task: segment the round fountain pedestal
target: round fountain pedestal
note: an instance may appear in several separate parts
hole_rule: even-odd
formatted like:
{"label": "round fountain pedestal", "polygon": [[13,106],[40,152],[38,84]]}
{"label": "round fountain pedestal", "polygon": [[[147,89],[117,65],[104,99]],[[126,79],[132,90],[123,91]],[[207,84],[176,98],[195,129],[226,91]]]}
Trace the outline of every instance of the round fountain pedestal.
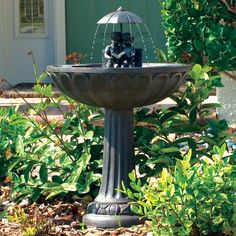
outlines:
{"label": "round fountain pedestal", "polygon": [[134,169],[133,129],[133,110],[117,110],[105,109],[105,126],[104,143],[103,166],[102,181],[99,193],[94,202],[90,203],[87,209],[87,212],[83,218],[83,223],[94,226],[104,228],[109,228],[126,227],[141,223],[145,221],[133,213],[130,208],[130,201],[127,196],[120,192],[123,183],[128,188],[129,184],[128,174]]}
{"label": "round fountain pedestal", "polygon": [[101,187],[98,195],[94,202],[89,205],[83,220],[84,224],[105,228],[116,228],[122,226],[129,226],[141,223],[145,220],[131,212],[129,200],[125,195],[118,191],[121,187],[122,180],[127,189],[129,186],[128,173],[134,169],[133,129],[133,108],[136,107],[146,106],[157,102],[169,96],[185,79],[190,66],[181,64],[169,64],[155,63],[147,64],[143,63],[143,67],[132,68],[104,68],[98,65],[87,65],[75,66],[71,65],[53,66],[48,66],[47,70],[58,87],[62,91],[67,95],[77,101],[85,104],[105,108],[105,126],[104,157],[103,174]]}

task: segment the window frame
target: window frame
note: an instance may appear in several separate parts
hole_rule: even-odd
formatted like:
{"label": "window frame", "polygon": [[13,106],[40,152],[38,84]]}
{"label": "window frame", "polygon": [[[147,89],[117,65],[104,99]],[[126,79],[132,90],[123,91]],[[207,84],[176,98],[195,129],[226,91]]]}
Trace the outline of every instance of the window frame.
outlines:
{"label": "window frame", "polygon": [[44,16],[45,28],[45,32],[39,33],[40,32],[24,33],[20,32],[20,12],[19,14],[20,8],[19,10],[20,4],[20,0],[15,0],[14,3],[14,21],[15,23],[14,28],[15,34],[15,38],[36,38],[49,38],[49,21],[48,0],[44,0]]}

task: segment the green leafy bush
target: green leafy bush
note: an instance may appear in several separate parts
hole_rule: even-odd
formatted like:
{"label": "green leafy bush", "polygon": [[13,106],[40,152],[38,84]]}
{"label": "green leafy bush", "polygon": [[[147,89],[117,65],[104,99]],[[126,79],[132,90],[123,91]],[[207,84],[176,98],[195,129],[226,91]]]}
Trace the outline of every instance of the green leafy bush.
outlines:
{"label": "green leafy bush", "polygon": [[136,200],[132,207],[133,211],[146,217],[151,221],[152,229],[156,235],[225,235],[236,235],[236,209],[235,205],[236,199],[236,183],[235,179],[236,173],[236,151],[233,155],[223,157],[226,150],[225,143],[221,148],[217,146],[212,147],[215,154],[210,158],[204,155],[198,163],[191,165],[191,150],[181,160],[177,160],[174,171],[169,171],[166,167],[162,170],[161,175],[157,178],[152,178],[147,185],[141,186],[141,181],[136,179],[134,172],[130,174],[131,184],[132,191],[123,186],[123,190],[130,198]]}
{"label": "green leafy bush", "polygon": [[[215,87],[215,81],[220,77],[216,76],[211,76],[207,73],[212,69],[209,67],[203,67],[197,64],[192,69],[190,73],[190,79],[186,83],[186,88],[184,92],[174,94],[170,97],[176,102],[176,106],[152,112],[148,109],[144,108],[138,110],[135,114],[136,123],[135,130],[136,160],[139,170],[142,175],[147,177],[154,176],[160,172],[163,167],[167,167],[174,166],[177,158],[181,158],[181,152],[180,148],[183,144],[192,149],[192,162],[198,162],[200,156],[205,155],[211,156],[213,145],[222,145],[230,135],[228,132],[228,126],[226,121],[208,118],[219,104],[208,104],[203,102],[208,98],[210,93]],[[169,134],[176,134],[175,140],[170,140]],[[202,142],[205,148],[200,148]]]}
{"label": "green leafy bush", "polygon": [[[37,77],[37,82],[33,89],[41,96],[41,102],[30,108],[29,113],[26,117],[19,114],[14,109],[4,110],[0,117],[3,122],[1,128],[2,135],[1,158],[3,165],[2,177],[11,177],[14,185],[12,195],[17,201],[27,197],[35,201],[43,196],[49,198],[54,196],[83,195],[87,194],[91,197],[95,197],[100,183],[102,160],[103,127],[95,124],[97,120],[102,121],[105,117],[100,110],[76,103],[64,96],[56,98],[52,97],[52,85],[39,84],[48,74],[44,73]],[[155,112],[142,108],[135,111],[135,159],[144,183],[148,177],[154,176],[165,168],[173,167],[177,159],[182,159],[181,146],[185,142],[192,151],[191,163],[196,163],[202,155],[210,156],[214,145],[222,145],[229,136],[227,122],[208,119],[208,115],[219,105],[202,103],[208,97],[210,92],[214,87],[214,82],[219,77],[207,75],[211,68],[195,65],[190,73],[191,77],[186,84],[186,91],[170,96],[176,102],[176,106]],[[47,109],[54,107],[60,111],[61,103],[68,103],[68,112],[61,111],[65,121],[62,125],[55,121],[51,121],[47,115]],[[168,139],[171,132],[177,135],[175,141]],[[42,122],[36,121],[32,115],[38,114]],[[203,148],[199,148],[200,141],[208,145]],[[8,136],[11,136],[10,142]]]}
{"label": "green leafy bush", "polygon": [[202,65],[209,65],[215,67],[216,70],[220,71],[231,70],[235,70],[236,66],[236,16],[236,4],[234,0],[214,0],[210,1],[204,0],[199,1],[183,0],[164,0],[161,1],[163,8],[162,12],[163,24],[165,28],[165,32],[167,37],[167,44],[170,56],[173,61],[179,61],[187,63],[198,63]]}
{"label": "green leafy bush", "polygon": [[[52,86],[37,83],[34,88],[41,96],[41,102],[31,107],[28,114],[23,115],[12,108],[8,109],[1,109],[0,114],[0,118],[1,126],[0,130],[1,134],[0,158],[1,168],[1,177],[11,179],[14,185],[12,195],[17,202],[26,197],[30,198],[34,201],[38,200],[42,195],[48,198],[58,195],[72,194],[79,195],[90,193],[91,196],[95,196],[97,192],[101,176],[102,158],[102,151],[103,129],[94,125],[94,121],[101,115],[98,110],[82,105],[75,105],[73,101],[63,96],[56,99],[52,97]],[[61,111],[65,121],[62,125],[55,121],[50,121],[46,113],[47,108],[55,107],[60,110],[61,102],[68,102],[68,112]],[[36,121],[32,115],[38,115],[41,121]],[[41,80],[48,74],[44,73],[38,78]]]}
{"label": "green leafy bush", "polygon": [[[39,76],[34,58],[33,52],[30,50],[28,54],[32,57],[34,72],[36,83],[33,88],[39,95],[41,99],[39,103],[32,106],[25,100],[29,107],[29,111],[23,115],[13,108],[0,110],[0,119],[1,125],[0,132],[1,136],[0,155],[0,170],[1,178],[13,183],[12,197],[16,202],[26,198],[36,201],[43,197],[49,198],[58,195],[62,196],[69,195],[85,195],[89,193],[90,198],[96,196],[100,182],[102,166],[103,128],[95,125],[97,118],[103,117],[103,113],[99,109],[91,108],[81,104],[77,104],[69,98],[62,96],[55,98],[52,95],[52,84],[40,84],[48,75],[45,71]],[[64,119],[64,124],[49,119],[46,111],[52,107],[60,111]],[[67,112],[61,110],[62,103],[66,103],[68,107]],[[34,119],[36,114],[39,120]]]}
{"label": "green leafy bush", "polygon": [[20,167],[22,163],[17,154],[19,151],[22,138],[22,134],[24,134],[26,129],[30,126],[28,121],[22,114],[17,112],[19,108],[10,108],[8,109],[0,108],[0,179],[4,180],[8,173]]}

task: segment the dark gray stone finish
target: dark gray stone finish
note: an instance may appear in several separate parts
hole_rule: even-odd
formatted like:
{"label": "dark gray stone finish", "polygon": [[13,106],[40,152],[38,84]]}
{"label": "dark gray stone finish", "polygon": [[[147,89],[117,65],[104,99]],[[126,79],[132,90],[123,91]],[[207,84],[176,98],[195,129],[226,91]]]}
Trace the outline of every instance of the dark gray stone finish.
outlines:
{"label": "dark gray stone finish", "polygon": [[185,79],[190,66],[181,64],[144,64],[144,67],[116,68],[103,68],[99,65],[85,65],[73,66],[69,65],[61,66],[48,66],[47,70],[56,84],[65,94],[79,102],[94,106],[105,107],[104,161],[102,182],[99,193],[94,202],[89,205],[83,220],[85,224],[103,228],[109,228],[124,227],[142,223],[145,219],[132,213],[130,206],[130,199],[117,190],[121,188],[121,182],[123,181],[125,186],[129,188],[129,183],[128,174],[134,169],[133,128],[133,118],[132,113],[134,107],[149,105],[162,100],[170,95]]}

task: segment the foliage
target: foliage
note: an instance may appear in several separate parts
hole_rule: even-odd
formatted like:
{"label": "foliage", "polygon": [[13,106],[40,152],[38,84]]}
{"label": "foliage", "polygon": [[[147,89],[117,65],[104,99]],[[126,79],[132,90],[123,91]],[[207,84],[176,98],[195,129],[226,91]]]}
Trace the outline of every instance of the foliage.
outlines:
{"label": "foliage", "polygon": [[[55,98],[52,95],[52,84],[40,84],[48,75],[45,71],[39,76],[36,66],[32,49],[27,53],[32,57],[34,73],[37,82],[33,88],[40,96],[40,102],[33,106],[25,100],[30,108],[24,115],[18,112],[17,108],[4,109],[0,109],[0,120],[1,124],[0,131],[1,136],[0,151],[0,177],[6,182],[13,182],[13,187],[12,196],[15,201],[19,201],[27,197],[36,202],[40,197],[44,197],[50,198],[57,195],[63,196],[67,194],[80,195],[81,198],[91,200],[91,196],[96,196],[100,182],[102,162],[102,153],[103,129],[95,125],[96,119],[104,115],[100,110],[88,107],[84,105],[78,104],[66,97],[62,96]],[[52,107],[60,111],[64,119],[64,123],[59,123],[55,120],[50,120],[47,111]],[[67,113],[60,109],[62,104],[67,104]],[[90,196],[85,195],[89,192]],[[37,121],[34,117],[38,117]]]}
{"label": "foliage", "polygon": [[209,65],[214,67],[214,70],[221,71],[235,70],[236,66],[236,49],[235,45],[236,43],[236,4],[234,0],[214,0],[210,1],[206,0],[195,1],[187,0],[162,0],[161,3],[163,8],[161,12],[167,38],[167,43],[170,56],[173,61],[179,61],[187,63],[198,63],[202,65]]}
{"label": "foliage", "polygon": [[[151,112],[147,109],[143,108],[138,110],[135,114],[136,123],[135,130],[136,160],[140,174],[142,174],[144,181],[147,177],[154,176],[160,172],[163,167],[169,167],[174,165],[176,161],[176,158],[181,158],[181,146],[185,145],[192,149],[192,162],[198,162],[200,157],[203,155],[211,155],[213,146],[216,145],[222,145],[229,136],[227,122],[223,120],[211,119],[208,117],[219,104],[208,104],[203,102],[209,97],[210,92],[214,89],[215,80],[219,78],[218,76],[209,76],[210,67],[202,67],[197,64],[192,69],[190,73],[190,79],[186,84],[186,88],[184,92],[172,95],[171,98],[176,102],[176,106],[165,109],[155,112]],[[169,134],[176,134],[176,139],[170,141]]]}
{"label": "foliage", "polygon": [[[20,195],[20,199],[25,196],[31,195],[33,200],[37,200],[40,195],[45,195],[49,198],[59,194],[63,194],[71,192],[79,194],[84,194],[97,189],[101,173],[101,169],[102,131],[90,122],[95,116],[92,109],[87,109],[85,105],[74,106],[72,102],[68,105],[74,110],[64,114],[65,121],[62,127],[58,127],[58,122],[47,121],[47,116],[41,115],[41,117],[45,123],[38,123],[29,117],[31,122],[31,126],[22,138],[22,142],[18,154],[18,158],[24,159],[24,164],[16,171],[11,174],[15,184],[13,194]],[[50,102],[46,103],[42,101],[33,110],[38,114],[46,109],[46,107],[54,105],[59,107],[62,98],[56,101],[50,98]],[[44,87],[39,87],[37,83],[37,90],[43,93]],[[96,195],[96,191],[92,194]]]}
{"label": "foliage", "polygon": [[221,148],[217,146],[213,146],[213,154],[211,158],[204,155],[198,163],[191,165],[191,150],[183,156],[182,160],[177,160],[174,171],[170,171],[166,168],[163,169],[159,177],[151,180],[149,183],[142,186],[140,179],[136,179],[134,172],[130,173],[131,186],[132,190],[127,189],[123,185],[123,190],[130,198],[136,200],[132,207],[133,211],[146,217],[152,222],[152,229],[156,235],[225,235],[236,235],[236,210],[235,206],[236,198],[236,183],[235,179],[236,171],[236,151],[233,155],[223,157],[226,150],[225,143]]}
{"label": "foliage", "polygon": [[28,121],[22,114],[17,112],[19,108],[15,107],[17,108],[10,108],[8,109],[0,108],[0,179],[4,179],[8,172],[10,172],[14,169],[18,169],[22,162],[18,159],[17,154],[18,150],[19,152],[19,145],[22,139],[22,135],[29,126],[30,126]]}
{"label": "foliage", "polygon": [[[69,195],[85,195],[80,197],[90,200],[96,195],[100,182],[102,163],[103,128],[99,125],[95,125],[97,120],[101,120],[105,117],[101,110],[78,104],[66,97],[62,96],[56,98],[52,97],[52,84],[40,84],[49,75],[45,72],[38,76],[36,66],[33,62],[36,81],[34,89],[41,97],[41,102],[31,107],[24,117],[12,109],[3,111],[1,116],[2,124],[0,128],[2,141],[1,151],[2,171],[2,177],[12,178],[14,185],[12,196],[17,202],[26,197],[34,201],[44,196],[50,198],[58,195],[62,196]],[[163,168],[174,167],[177,158],[182,159],[181,146],[184,142],[193,151],[191,162],[196,163],[202,155],[211,155],[213,146],[217,144],[222,145],[229,136],[227,131],[228,127],[226,121],[211,120],[207,117],[211,113],[210,109],[215,109],[218,104],[202,104],[209,94],[214,87],[214,83],[219,77],[207,75],[211,68],[195,65],[190,73],[191,78],[187,81],[185,92],[174,94],[171,98],[178,104],[174,107],[154,112],[144,108],[135,111],[135,143],[136,163],[142,176],[142,181],[145,182],[148,177],[157,175]],[[50,120],[46,111],[52,107],[58,109],[65,119],[63,124]],[[177,137],[174,141],[169,139],[169,133],[176,133]],[[67,112],[61,111],[61,105],[67,103]],[[201,142],[208,144],[203,148],[198,148]],[[41,121],[36,121],[34,115],[39,117]],[[33,56],[32,50],[29,55]]]}
{"label": "foliage", "polygon": [[31,217],[26,213],[24,209],[20,208],[16,208],[13,214],[8,216],[8,220],[11,222],[18,224],[19,224],[22,236],[32,236],[49,235],[49,231],[50,231],[52,227],[50,223],[50,222],[47,221],[47,219],[41,216],[40,212],[38,212],[38,210],[34,212],[33,217]]}
{"label": "foliage", "polygon": [[[1,152],[9,156],[2,155],[2,162],[5,164],[0,167],[5,169],[3,176],[11,177],[14,184],[12,195],[17,202],[26,197],[36,202],[42,195],[48,198],[58,195],[63,196],[68,195],[85,195],[89,200],[96,195],[100,182],[102,162],[103,127],[95,125],[96,121],[104,118],[103,113],[97,109],[78,104],[63,95],[57,98],[52,98],[52,85],[40,84],[48,74],[44,73],[38,76],[34,90],[41,95],[41,102],[30,108],[29,114],[24,117],[11,110],[7,111],[4,119],[9,121],[1,126],[3,139],[8,141],[7,135],[14,134],[6,147],[1,147]],[[145,182],[148,177],[157,175],[163,168],[174,166],[177,158],[181,159],[181,144],[186,143],[193,151],[191,162],[198,162],[201,155],[211,155],[212,147],[217,144],[222,145],[229,136],[227,132],[228,127],[226,121],[209,120],[210,109],[214,109],[218,104],[203,104],[204,100],[209,96],[209,92],[214,88],[214,82],[218,77],[208,75],[209,67],[202,67],[196,64],[190,73],[191,79],[187,82],[185,92],[171,96],[177,105],[168,109],[164,109],[158,112],[150,113],[146,108],[138,109],[135,113],[135,141],[136,163],[143,177],[141,181]],[[55,121],[51,121],[47,115],[47,109],[53,107],[61,110],[61,105],[66,103],[68,107],[68,112],[61,111],[65,122],[61,124]],[[178,138],[172,142],[169,138],[169,133],[176,133]],[[199,147],[199,142],[204,142],[208,145],[203,149]],[[38,115],[41,121],[37,122],[32,115]],[[12,130],[6,133],[6,127]],[[10,117],[9,112],[14,113]]]}
{"label": "foliage", "polygon": [[[95,120],[101,115],[101,112],[83,105],[77,105],[71,100],[63,96],[56,99],[52,97],[52,85],[39,84],[48,74],[44,73],[38,77],[34,90],[41,95],[41,102],[31,107],[28,114],[22,115],[12,108],[8,110],[3,108],[1,111],[1,126],[0,130],[2,139],[0,151],[1,151],[1,177],[12,180],[14,187],[11,195],[18,201],[29,196],[34,202],[42,196],[52,197],[60,194],[62,196],[69,193],[83,195],[89,192],[91,196],[95,196],[98,189],[101,173],[102,149],[103,129],[94,125]],[[56,121],[50,121],[46,113],[47,109],[52,107],[57,108],[62,114],[65,120],[63,124],[60,124]],[[63,112],[60,107],[65,101],[68,105],[68,112]],[[40,121],[35,120],[34,115],[39,116]]]}

